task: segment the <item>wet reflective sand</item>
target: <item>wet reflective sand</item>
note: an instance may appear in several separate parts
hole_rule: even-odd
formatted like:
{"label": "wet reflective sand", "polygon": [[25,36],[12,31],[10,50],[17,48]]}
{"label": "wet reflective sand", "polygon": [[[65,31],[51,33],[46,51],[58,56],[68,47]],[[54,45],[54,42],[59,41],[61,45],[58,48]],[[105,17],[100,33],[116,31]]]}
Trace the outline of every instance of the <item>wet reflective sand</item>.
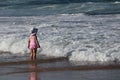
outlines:
{"label": "wet reflective sand", "polygon": [[120,65],[118,64],[101,65],[74,65],[69,62],[66,58],[54,58],[50,59],[44,59],[33,61],[24,61],[8,62],[4,62],[0,63],[0,80],[102,80],[120,80]]}

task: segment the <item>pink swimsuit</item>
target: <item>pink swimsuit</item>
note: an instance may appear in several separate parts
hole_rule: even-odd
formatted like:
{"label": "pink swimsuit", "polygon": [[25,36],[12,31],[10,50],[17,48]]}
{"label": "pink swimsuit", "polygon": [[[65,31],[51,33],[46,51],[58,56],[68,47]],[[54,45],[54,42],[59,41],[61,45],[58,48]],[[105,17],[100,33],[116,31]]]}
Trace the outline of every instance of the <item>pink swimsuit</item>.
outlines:
{"label": "pink swimsuit", "polygon": [[39,47],[37,41],[38,40],[36,40],[34,35],[30,35],[30,44],[29,48],[32,49],[40,48]]}

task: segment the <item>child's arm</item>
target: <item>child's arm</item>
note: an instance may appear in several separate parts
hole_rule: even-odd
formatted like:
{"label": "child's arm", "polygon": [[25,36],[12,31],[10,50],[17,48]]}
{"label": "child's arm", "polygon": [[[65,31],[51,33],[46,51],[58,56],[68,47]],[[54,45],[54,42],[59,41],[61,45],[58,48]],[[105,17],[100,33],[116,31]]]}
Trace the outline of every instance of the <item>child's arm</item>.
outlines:
{"label": "child's arm", "polygon": [[28,49],[30,46],[30,39],[28,39]]}
{"label": "child's arm", "polygon": [[37,36],[35,36],[36,42],[39,49],[40,47],[40,45],[38,41]]}

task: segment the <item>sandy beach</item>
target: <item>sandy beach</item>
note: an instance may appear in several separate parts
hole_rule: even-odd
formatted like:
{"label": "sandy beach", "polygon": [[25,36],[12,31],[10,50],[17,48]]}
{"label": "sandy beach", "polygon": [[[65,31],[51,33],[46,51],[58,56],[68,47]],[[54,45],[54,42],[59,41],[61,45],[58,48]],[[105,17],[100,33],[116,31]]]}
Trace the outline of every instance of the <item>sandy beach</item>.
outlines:
{"label": "sandy beach", "polygon": [[5,62],[1,62],[0,65],[0,80],[32,80],[69,80],[101,80],[119,80],[120,78],[120,65],[118,64],[101,65],[74,65],[70,63],[67,59],[68,58],[63,57],[61,58],[53,58],[39,59],[35,61],[19,61]]}

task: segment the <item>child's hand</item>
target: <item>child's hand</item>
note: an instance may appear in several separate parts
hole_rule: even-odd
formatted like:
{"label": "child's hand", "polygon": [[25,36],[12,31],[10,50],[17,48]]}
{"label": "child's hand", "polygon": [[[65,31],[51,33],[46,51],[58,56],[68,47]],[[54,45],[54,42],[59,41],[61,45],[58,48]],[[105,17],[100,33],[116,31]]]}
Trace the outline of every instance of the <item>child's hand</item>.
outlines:
{"label": "child's hand", "polygon": [[40,48],[40,45],[37,47]]}
{"label": "child's hand", "polygon": [[29,45],[28,48],[29,50]]}

